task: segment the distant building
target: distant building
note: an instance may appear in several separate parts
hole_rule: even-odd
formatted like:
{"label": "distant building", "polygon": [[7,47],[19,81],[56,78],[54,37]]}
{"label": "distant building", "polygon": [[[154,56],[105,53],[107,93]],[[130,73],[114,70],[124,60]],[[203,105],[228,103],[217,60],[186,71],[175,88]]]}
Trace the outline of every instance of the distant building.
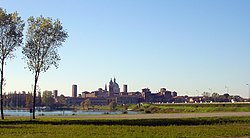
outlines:
{"label": "distant building", "polygon": [[152,100],[150,100],[151,96],[151,92],[150,89],[146,88],[142,89],[142,97],[144,98],[145,102],[148,102]]}
{"label": "distant building", "polygon": [[107,84],[105,84],[105,88],[104,88],[106,92],[107,90]]}
{"label": "distant building", "polygon": [[116,98],[116,102],[118,105],[127,104],[135,104],[139,103],[139,97],[135,96],[119,96],[117,97]]}
{"label": "distant building", "polygon": [[177,96],[177,92],[173,91],[175,92],[172,92],[172,96],[175,97]]}
{"label": "distant building", "polygon": [[161,95],[165,95],[166,89],[167,88],[161,88],[160,91]]}
{"label": "distant building", "polygon": [[77,85],[73,84],[75,85],[72,85],[72,97],[77,97]]}
{"label": "distant building", "polygon": [[54,98],[57,98],[58,96],[58,90],[53,90],[53,94]]}
{"label": "distant building", "polygon": [[128,92],[128,86],[129,85],[125,84],[123,86],[123,92],[126,93]]}
{"label": "distant building", "polygon": [[71,106],[80,106],[80,105],[83,100],[83,98],[81,97],[65,97],[65,99],[66,105]]}
{"label": "distant building", "polygon": [[121,96],[126,95],[128,95],[128,86],[129,85],[125,84],[123,86],[123,92],[120,93]]}
{"label": "distant building", "polygon": [[117,84],[115,77],[113,82],[112,79],[110,80],[109,85],[109,89],[108,96],[118,96],[120,92],[120,89],[118,83]]}
{"label": "distant building", "polygon": [[108,105],[108,100],[105,98],[99,97],[101,98],[84,98],[83,101],[87,100],[88,99],[89,99],[92,106],[97,105],[101,106],[104,105]]}
{"label": "distant building", "polygon": [[[3,106],[6,107],[25,107],[29,108],[32,107],[32,94],[30,93],[26,93],[25,91],[21,92],[18,92],[14,91],[16,92],[6,94],[5,92],[3,95]],[[37,101],[38,103],[38,100]]]}

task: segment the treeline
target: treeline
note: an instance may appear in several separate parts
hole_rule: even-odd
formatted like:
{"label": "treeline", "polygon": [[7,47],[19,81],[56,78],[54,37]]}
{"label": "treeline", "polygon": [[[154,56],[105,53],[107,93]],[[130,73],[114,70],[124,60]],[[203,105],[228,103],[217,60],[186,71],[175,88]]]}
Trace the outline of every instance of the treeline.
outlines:
{"label": "treeline", "polygon": [[[3,106],[7,108],[15,108],[13,109],[22,108],[32,108],[33,102],[33,97],[32,93],[28,92],[29,93],[23,92],[13,92],[15,93],[4,94],[4,99]],[[61,95],[55,98],[51,91],[44,91],[41,95],[41,92],[38,92],[38,94],[36,97],[36,107],[48,107],[52,109],[54,109],[60,107],[66,106],[66,103],[64,95]]]}

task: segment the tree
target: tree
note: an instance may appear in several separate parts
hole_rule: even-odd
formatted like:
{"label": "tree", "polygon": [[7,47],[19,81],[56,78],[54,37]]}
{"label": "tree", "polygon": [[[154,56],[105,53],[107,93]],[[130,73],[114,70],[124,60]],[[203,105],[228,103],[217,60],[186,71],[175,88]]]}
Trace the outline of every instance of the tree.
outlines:
{"label": "tree", "polygon": [[215,103],[220,95],[218,93],[214,93],[213,92],[212,97],[214,100]]}
{"label": "tree", "polygon": [[110,102],[109,106],[110,110],[111,111],[116,109],[117,103],[115,101],[111,101],[113,102]]}
{"label": "tree", "polygon": [[52,91],[44,91],[42,97],[42,104],[46,106],[47,107],[53,107],[53,106],[55,103],[55,101],[52,94]]}
{"label": "tree", "polygon": [[80,105],[84,108],[82,109],[87,108],[85,109],[89,110],[89,106],[91,106],[91,102],[90,99],[85,99],[87,100],[83,101],[84,102]]}
{"label": "tree", "polygon": [[26,102],[24,103],[26,103],[26,107],[29,108],[33,107],[32,106],[32,94],[30,93],[29,92],[26,96],[26,100],[25,98]]}
{"label": "tree", "polygon": [[36,106],[41,107],[42,105],[42,100],[41,93],[42,92],[38,91],[38,94],[36,102]]}
{"label": "tree", "polygon": [[16,49],[17,47],[21,46],[23,37],[23,33],[24,23],[22,19],[21,21],[21,17],[18,16],[17,12],[12,13],[8,13],[4,10],[1,7],[0,10],[0,61],[1,67],[0,71],[1,71],[0,91],[1,117],[3,119],[4,119],[3,108],[3,97],[2,92],[3,94],[4,72],[4,66],[6,62],[6,59],[11,58],[13,58],[13,53]]}
{"label": "tree", "polygon": [[61,106],[59,107],[64,106],[66,105],[65,96],[61,94],[60,96],[56,98],[57,100],[57,105],[58,107]]}
{"label": "tree", "polygon": [[53,64],[57,69],[58,65],[58,62],[60,59],[57,49],[62,46],[62,44],[66,39],[68,36],[67,32],[63,29],[61,22],[58,19],[54,21],[52,18],[46,18],[42,16],[36,18],[32,17],[31,16],[28,20],[28,30],[26,36],[26,42],[22,52],[24,55],[27,62],[27,65],[29,69],[34,75],[34,79],[33,100],[33,119],[35,119],[35,113],[36,93],[36,89],[39,76],[41,72],[46,72]]}
{"label": "tree", "polygon": [[224,94],[224,95],[226,99],[229,99],[230,97],[231,96],[227,93]]}
{"label": "tree", "polygon": [[210,97],[211,93],[207,92],[203,92],[202,95],[202,96],[206,97]]}

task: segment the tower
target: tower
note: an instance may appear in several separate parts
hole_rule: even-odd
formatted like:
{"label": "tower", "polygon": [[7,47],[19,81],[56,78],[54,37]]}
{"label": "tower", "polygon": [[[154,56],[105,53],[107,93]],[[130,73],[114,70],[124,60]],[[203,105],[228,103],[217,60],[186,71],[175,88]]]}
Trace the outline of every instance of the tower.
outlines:
{"label": "tower", "polygon": [[128,92],[128,88],[127,84],[124,84],[123,87],[123,92],[126,93]]}
{"label": "tower", "polygon": [[113,82],[112,79],[112,77],[109,83],[109,88],[108,95],[111,96],[119,95],[120,91],[120,89],[118,83],[117,84],[115,77]]}
{"label": "tower", "polygon": [[113,84],[112,77],[109,83],[109,95],[110,97],[113,93]]}
{"label": "tower", "polygon": [[73,84],[75,85],[72,85],[72,97],[77,97],[77,85]]}
{"label": "tower", "polygon": [[107,84],[105,84],[105,90],[107,93]]}
{"label": "tower", "polygon": [[58,97],[58,90],[53,90],[53,92],[54,98]]}

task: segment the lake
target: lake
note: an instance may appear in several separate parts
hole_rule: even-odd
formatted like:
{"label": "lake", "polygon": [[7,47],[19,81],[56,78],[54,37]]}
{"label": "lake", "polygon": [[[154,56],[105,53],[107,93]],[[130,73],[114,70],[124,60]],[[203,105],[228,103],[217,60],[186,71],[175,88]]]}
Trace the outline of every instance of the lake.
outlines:
{"label": "lake", "polygon": [[[75,111],[67,110],[61,111],[58,110],[54,111],[36,111],[36,116],[64,116],[81,115],[92,115],[90,114],[94,115],[109,114],[123,114],[123,112],[121,111],[116,111],[112,112],[108,111],[83,111],[79,110]],[[33,115],[28,111],[30,110],[4,110],[4,115],[7,116],[28,116]],[[138,112],[131,111],[127,111],[129,115],[130,114],[138,114]]]}

